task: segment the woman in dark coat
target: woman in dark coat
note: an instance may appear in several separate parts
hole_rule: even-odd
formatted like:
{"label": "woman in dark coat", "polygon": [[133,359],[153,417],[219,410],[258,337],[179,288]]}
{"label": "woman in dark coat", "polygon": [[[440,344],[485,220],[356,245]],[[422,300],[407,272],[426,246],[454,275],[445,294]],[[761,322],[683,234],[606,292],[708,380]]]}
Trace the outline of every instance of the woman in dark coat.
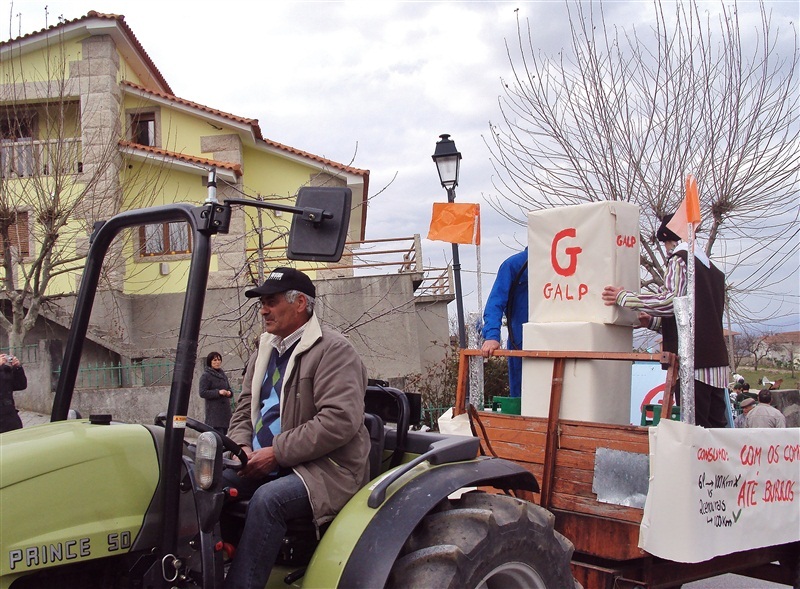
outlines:
{"label": "woman in dark coat", "polygon": [[221,354],[217,352],[210,352],[207,357],[205,370],[199,380],[199,394],[205,401],[206,410],[205,415],[205,423],[224,435],[227,433],[229,422],[232,414],[231,407],[231,400],[232,394],[228,378],[221,368],[222,362]]}
{"label": "woman in dark coat", "polygon": [[27,379],[23,368],[16,357],[0,353],[0,433],[23,428],[22,423],[15,406],[13,391],[22,390],[27,387]]}

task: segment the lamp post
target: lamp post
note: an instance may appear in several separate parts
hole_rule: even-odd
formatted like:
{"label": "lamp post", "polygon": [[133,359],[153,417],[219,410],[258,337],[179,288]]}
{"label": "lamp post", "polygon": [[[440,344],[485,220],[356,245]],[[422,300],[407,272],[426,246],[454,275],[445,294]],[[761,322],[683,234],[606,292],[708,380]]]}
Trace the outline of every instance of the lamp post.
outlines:
{"label": "lamp post", "polygon": [[[453,203],[455,199],[455,188],[458,184],[461,155],[456,148],[454,141],[450,139],[449,134],[442,134],[435,147],[435,153],[431,156],[436,165],[442,187],[446,190],[449,203]],[[459,251],[457,243],[452,243],[453,266],[456,294],[459,345],[461,349],[466,349],[466,337],[461,284]]]}

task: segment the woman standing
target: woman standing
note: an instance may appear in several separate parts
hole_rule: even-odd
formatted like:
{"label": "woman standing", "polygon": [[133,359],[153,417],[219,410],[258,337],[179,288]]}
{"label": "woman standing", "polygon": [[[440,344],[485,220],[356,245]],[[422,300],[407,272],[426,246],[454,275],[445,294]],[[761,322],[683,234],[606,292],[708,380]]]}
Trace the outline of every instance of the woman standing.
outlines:
{"label": "woman standing", "polygon": [[231,407],[231,399],[232,395],[228,378],[222,369],[222,358],[219,352],[210,352],[207,357],[205,370],[199,380],[199,394],[205,401],[206,410],[205,417],[205,423],[220,433],[226,436],[232,412]]}
{"label": "woman standing", "polygon": [[5,354],[0,354],[0,433],[19,429],[23,427],[22,423],[15,406],[13,392],[27,388],[27,379],[23,368],[18,358]]}

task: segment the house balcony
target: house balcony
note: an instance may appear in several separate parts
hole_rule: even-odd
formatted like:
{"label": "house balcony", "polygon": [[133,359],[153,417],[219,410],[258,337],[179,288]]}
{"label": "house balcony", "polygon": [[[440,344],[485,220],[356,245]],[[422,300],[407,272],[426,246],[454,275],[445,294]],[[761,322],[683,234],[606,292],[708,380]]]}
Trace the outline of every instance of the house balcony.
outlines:
{"label": "house balcony", "polygon": [[54,140],[40,140],[24,139],[12,141],[7,140],[0,141],[0,177],[8,179],[69,174],[76,174],[83,171],[81,143],[80,138],[62,138]]}
{"label": "house balcony", "polygon": [[[422,261],[420,234],[414,236],[346,242],[342,259],[336,263],[327,263],[311,264],[318,278],[329,279],[399,273],[411,276],[415,297],[418,301],[422,299],[454,300],[452,267],[426,267]],[[246,250],[249,262],[249,271],[254,282],[261,283],[266,268],[285,265],[290,261],[285,256],[285,246],[264,247],[260,252],[257,248],[250,248]]]}

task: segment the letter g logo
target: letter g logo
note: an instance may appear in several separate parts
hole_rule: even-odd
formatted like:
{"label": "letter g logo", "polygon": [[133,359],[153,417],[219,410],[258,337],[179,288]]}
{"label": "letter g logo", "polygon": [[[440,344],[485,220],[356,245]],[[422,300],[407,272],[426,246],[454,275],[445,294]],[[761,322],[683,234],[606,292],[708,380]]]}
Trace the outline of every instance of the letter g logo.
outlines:
{"label": "letter g logo", "polygon": [[570,259],[569,264],[565,267],[560,264],[557,257],[558,245],[561,240],[568,237],[573,238],[577,237],[575,228],[566,228],[556,234],[552,241],[551,250],[551,262],[556,273],[562,276],[571,276],[575,273],[577,265],[577,256],[582,252],[582,248],[578,247],[565,247],[564,252]]}

